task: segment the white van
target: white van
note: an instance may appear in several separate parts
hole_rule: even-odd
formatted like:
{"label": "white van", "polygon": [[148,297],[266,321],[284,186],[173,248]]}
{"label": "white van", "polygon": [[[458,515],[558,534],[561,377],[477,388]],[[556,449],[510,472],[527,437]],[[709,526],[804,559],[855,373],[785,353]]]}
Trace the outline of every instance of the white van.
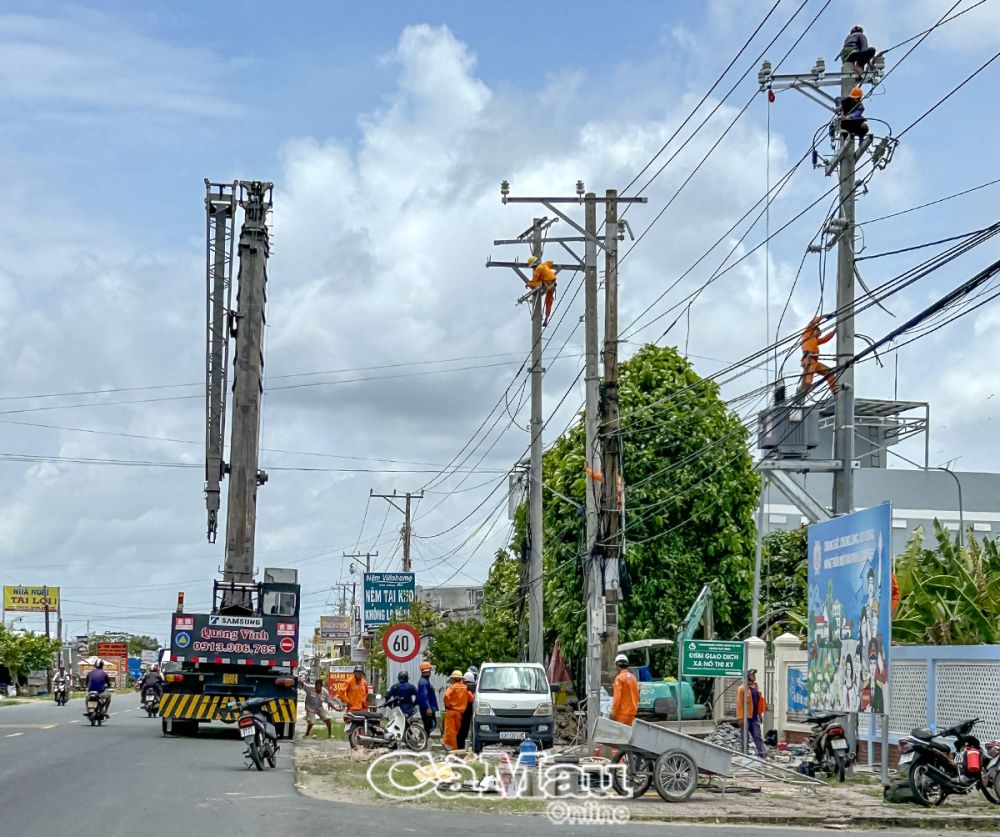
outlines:
{"label": "white van", "polygon": [[500,663],[484,662],[480,668],[475,697],[472,731],[472,745],[475,752],[481,752],[483,747],[492,744],[516,743],[531,738],[542,748],[552,747],[554,738],[554,711],[550,686],[544,667],[536,663]]}

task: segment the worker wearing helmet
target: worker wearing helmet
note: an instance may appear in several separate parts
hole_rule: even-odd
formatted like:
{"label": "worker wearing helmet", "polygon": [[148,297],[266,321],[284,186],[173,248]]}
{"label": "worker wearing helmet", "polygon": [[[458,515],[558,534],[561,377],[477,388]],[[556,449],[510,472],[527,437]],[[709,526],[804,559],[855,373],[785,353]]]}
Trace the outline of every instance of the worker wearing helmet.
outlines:
{"label": "worker wearing helmet", "polygon": [[444,731],[442,742],[446,749],[453,750],[458,749],[458,734],[460,729],[463,714],[469,702],[469,691],[463,680],[463,673],[459,670],[454,670],[449,678],[450,684],[444,693],[444,706],[445,710]]}
{"label": "worker wearing helmet", "polygon": [[136,685],[137,690],[140,692],[141,700],[144,698],[147,691],[154,691],[158,699],[161,699],[163,694],[163,677],[159,670],[158,665],[154,663],[148,672],[144,673]]}
{"label": "worker wearing helmet", "polygon": [[[337,690],[336,696],[346,705],[346,709],[350,712],[360,712],[368,710],[368,697],[369,687],[364,675],[364,668],[360,664],[355,666],[353,677],[341,684]],[[358,721],[352,721],[346,731],[349,741],[353,741],[350,734],[356,729],[364,725]]]}
{"label": "worker wearing helmet", "polygon": [[859,78],[863,76],[868,64],[874,59],[876,52],[875,47],[870,47],[862,26],[854,25],[845,41],[839,58],[846,63],[852,63],[855,71]]}
{"label": "worker wearing helmet", "polygon": [[536,256],[531,256],[528,260],[528,265],[533,267],[532,277],[527,284],[528,289],[544,291],[545,295],[545,307],[543,325],[547,325],[550,317],[556,290],[556,272],[554,262],[550,260],[543,262]]}
{"label": "worker wearing helmet", "polygon": [[421,674],[416,693],[417,704],[425,731],[429,737],[432,730],[436,728],[436,714],[438,710],[437,696],[434,687],[430,681],[432,670],[431,662],[424,661],[419,665]]}
{"label": "worker wearing helmet", "polygon": [[801,347],[802,353],[801,366],[803,371],[799,391],[802,395],[811,389],[815,374],[819,373],[825,380],[832,394],[836,394],[836,377],[832,370],[820,361],[820,346],[830,341],[835,336],[835,331],[831,329],[827,334],[823,335],[820,328],[820,316],[812,319],[802,333],[801,340]]}
{"label": "worker wearing helmet", "polygon": [[408,719],[412,716],[417,704],[417,689],[413,684],[409,682],[409,673],[405,670],[399,672],[397,676],[397,683],[392,686],[386,693],[385,697],[387,702],[391,699],[397,700],[401,709]]}
{"label": "worker wearing helmet", "polygon": [[864,118],[863,92],[860,87],[855,87],[850,90],[848,97],[835,97],[835,113],[839,120],[839,127],[842,132],[859,139],[864,138],[869,132],[869,127],[867,122]]}
{"label": "worker wearing helmet", "polygon": [[618,654],[614,662],[619,671],[614,680],[613,693],[610,717],[614,721],[631,726],[635,719],[638,708],[639,696],[638,681],[629,669],[629,662],[626,654]]}
{"label": "worker wearing helmet", "polygon": [[477,677],[471,667],[463,674],[463,682],[466,687],[469,694],[467,705],[463,713],[459,730],[457,737],[458,749],[465,749],[469,732],[471,728]]}

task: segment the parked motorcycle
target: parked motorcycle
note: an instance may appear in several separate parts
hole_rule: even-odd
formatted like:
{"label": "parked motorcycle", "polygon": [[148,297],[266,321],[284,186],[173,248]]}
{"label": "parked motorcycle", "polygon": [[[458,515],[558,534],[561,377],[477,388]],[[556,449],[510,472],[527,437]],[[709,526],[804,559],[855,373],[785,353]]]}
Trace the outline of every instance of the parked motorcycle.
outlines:
{"label": "parked motorcycle", "polygon": [[64,683],[59,683],[53,685],[53,692],[54,702],[59,706],[65,706],[69,699],[69,693],[68,684]]}
{"label": "parked motorcycle", "polygon": [[277,732],[270,710],[270,698],[261,697],[248,700],[242,704],[230,703],[229,709],[242,713],[237,720],[237,726],[243,741],[247,746],[243,756],[248,756],[258,771],[263,771],[265,762],[272,768],[276,767],[276,755],[279,749]]}
{"label": "parked motorcycle", "polygon": [[146,689],[141,696],[141,705],[143,710],[146,711],[148,717],[155,717],[159,714],[160,698],[155,689]]}
{"label": "parked motorcycle", "polygon": [[85,710],[84,714],[89,720],[91,726],[101,726],[105,720],[109,717],[108,711],[110,703],[110,697],[109,693],[99,693],[95,691],[89,691],[85,701]]}
{"label": "parked motorcycle", "polygon": [[927,807],[941,805],[949,795],[967,794],[978,789],[995,805],[1000,798],[996,782],[1000,767],[996,753],[1000,751],[994,744],[994,755],[984,771],[983,765],[986,752],[971,731],[980,719],[971,719],[937,733],[927,728],[914,729],[911,735],[900,740],[899,745],[901,753],[899,768],[908,767],[909,782],[915,800]]}
{"label": "parked motorcycle", "polygon": [[814,728],[809,737],[807,744],[813,752],[817,770],[837,777],[838,781],[845,782],[846,765],[854,760],[854,755],[850,753],[846,733],[841,720],[842,716],[837,714],[809,717],[807,720]]}
{"label": "parked motorcycle", "polygon": [[409,719],[403,712],[397,699],[391,699],[378,708],[388,710],[385,714],[379,711],[348,711],[343,718],[349,729],[352,724],[358,725],[349,733],[349,741],[353,750],[359,747],[397,749],[401,744],[412,751],[419,751],[424,749],[427,743],[427,735],[416,712]]}

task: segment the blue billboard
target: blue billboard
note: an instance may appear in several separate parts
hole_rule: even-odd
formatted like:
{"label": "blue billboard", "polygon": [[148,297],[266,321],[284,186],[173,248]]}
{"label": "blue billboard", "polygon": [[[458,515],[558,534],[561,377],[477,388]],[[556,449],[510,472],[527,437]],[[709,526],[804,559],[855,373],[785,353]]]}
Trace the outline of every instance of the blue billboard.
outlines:
{"label": "blue billboard", "polygon": [[415,592],[415,574],[411,572],[372,572],[364,574],[364,599],[362,611],[362,630],[366,630],[406,619],[409,613],[409,604],[413,601]]}
{"label": "blue billboard", "polygon": [[787,709],[791,712],[808,712],[808,690],[804,673],[800,669],[789,666],[786,671]]}
{"label": "blue billboard", "polygon": [[810,709],[884,714],[891,635],[891,504],[882,505],[809,526],[808,535],[808,667],[807,682]]}

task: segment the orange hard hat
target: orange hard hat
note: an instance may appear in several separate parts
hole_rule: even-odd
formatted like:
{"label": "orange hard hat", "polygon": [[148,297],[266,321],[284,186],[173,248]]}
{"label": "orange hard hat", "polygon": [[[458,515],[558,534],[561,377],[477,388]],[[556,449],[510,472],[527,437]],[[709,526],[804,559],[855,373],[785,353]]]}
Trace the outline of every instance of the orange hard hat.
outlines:
{"label": "orange hard hat", "polygon": [[432,668],[431,663],[426,661],[421,662],[419,667],[421,672],[429,672]]}
{"label": "orange hard hat", "polygon": [[863,90],[859,87],[853,87],[849,93],[849,97],[854,98],[863,98]]}

